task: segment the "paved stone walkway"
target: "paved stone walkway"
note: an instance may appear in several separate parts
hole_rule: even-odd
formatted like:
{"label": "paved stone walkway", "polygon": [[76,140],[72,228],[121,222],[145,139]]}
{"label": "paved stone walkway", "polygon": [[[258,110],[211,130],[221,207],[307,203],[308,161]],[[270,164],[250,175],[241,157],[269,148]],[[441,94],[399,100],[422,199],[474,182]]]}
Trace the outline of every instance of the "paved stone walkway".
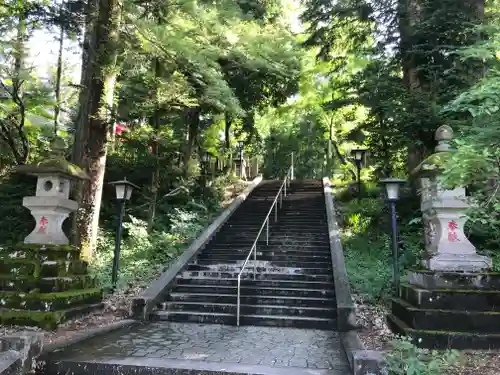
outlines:
{"label": "paved stone walkway", "polygon": [[198,361],[216,363],[223,365],[235,364],[264,366],[274,368],[324,369],[329,371],[314,371],[309,373],[323,373],[335,375],[348,375],[348,364],[341,346],[338,333],[329,331],[269,327],[205,325],[186,323],[159,322],[136,325],[118,330],[103,337],[97,337],[64,350],[57,356],[65,361],[108,362],[113,359],[166,360]]}

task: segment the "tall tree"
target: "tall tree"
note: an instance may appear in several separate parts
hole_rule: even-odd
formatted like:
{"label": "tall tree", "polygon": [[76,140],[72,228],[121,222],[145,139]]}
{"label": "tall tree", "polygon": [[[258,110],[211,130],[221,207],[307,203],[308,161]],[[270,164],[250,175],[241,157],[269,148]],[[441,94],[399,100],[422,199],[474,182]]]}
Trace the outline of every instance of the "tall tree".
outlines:
{"label": "tall tree", "polygon": [[99,0],[96,4],[97,9],[89,9],[89,14],[96,14],[95,22],[91,22],[92,32],[89,46],[87,64],[88,73],[85,77],[83,85],[87,91],[86,100],[81,101],[80,119],[84,124],[75,143],[83,145],[78,162],[88,173],[90,177],[90,181],[82,183],[78,198],[80,205],[77,215],[77,242],[86,258],[91,258],[97,242],[98,227],[109,137],[114,121],[113,117],[114,93],[117,74],[117,59],[120,40],[119,36],[122,5],[119,0]]}

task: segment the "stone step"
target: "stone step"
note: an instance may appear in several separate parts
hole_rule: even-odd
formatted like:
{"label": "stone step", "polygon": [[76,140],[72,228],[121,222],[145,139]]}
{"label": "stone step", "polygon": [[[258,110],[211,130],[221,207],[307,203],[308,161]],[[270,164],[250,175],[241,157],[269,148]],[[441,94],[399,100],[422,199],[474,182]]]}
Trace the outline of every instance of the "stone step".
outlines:
{"label": "stone step", "polygon": [[58,325],[68,320],[87,315],[94,312],[104,309],[104,303],[99,302],[91,305],[81,305],[67,308],[63,310],[53,311],[21,310],[0,309],[0,325],[33,326],[48,330],[52,330],[57,329]]}
{"label": "stone step", "polygon": [[[315,251],[307,250],[299,250],[291,248],[282,247],[280,248],[269,250],[261,248],[257,248],[257,256],[279,256],[302,257],[326,257],[331,258],[331,254],[330,249],[326,248],[319,250]],[[232,254],[238,256],[237,254],[241,254],[248,255],[251,247],[244,249],[209,249],[203,251],[199,256],[202,257],[212,255],[225,255]]]}
{"label": "stone step", "polygon": [[[314,261],[331,262],[331,258],[330,253],[326,252],[321,255],[312,255],[297,253],[297,251],[294,255],[283,252],[264,253],[264,254],[257,252],[257,259],[260,261],[295,261],[299,262],[304,261]],[[197,259],[216,259],[220,260],[229,259],[245,259],[248,254],[248,251],[244,252],[224,252],[226,253],[213,252],[203,253]]]}
{"label": "stone step", "polygon": [[[322,290],[331,289],[333,286],[331,282],[312,281],[282,280],[261,280],[245,279],[241,281],[241,286],[256,287],[270,287],[283,288],[306,289],[320,289]],[[176,279],[177,285],[218,285],[237,286],[237,278],[230,279],[212,278],[205,277],[197,278],[184,278],[179,275]]]}
{"label": "stone step", "polygon": [[[334,289],[317,290],[319,289],[291,288],[285,288],[265,287],[243,286],[240,289],[241,295],[251,295],[274,296],[304,297],[317,298],[334,297]],[[174,287],[173,292],[178,293],[210,294],[237,294],[237,286],[217,285],[178,285]]]}
{"label": "stone step", "polygon": [[[213,240],[204,248],[223,249],[247,249],[246,244],[241,244],[236,241],[234,243],[230,243],[224,242],[218,243],[218,241]],[[321,241],[320,243],[316,243],[302,242],[298,243],[293,247],[305,250],[323,249],[330,249],[330,241]],[[282,249],[282,243],[279,243],[279,248],[270,238],[270,242],[268,245],[259,243],[259,249],[266,250]]]}
{"label": "stone step", "polygon": [[63,261],[40,261],[28,259],[6,259],[0,262],[0,274],[16,276],[21,275],[41,277],[63,277],[77,275],[85,275],[87,272],[87,262],[79,260]]}
{"label": "stone step", "polygon": [[[317,307],[324,307],[335,308],[336,306],[334,298],[314,298],[306,297],[284,296],[271,296],[245,295],[240,297],[240,303],[248,305],[271,305],[294,306]],[[171,292],[166,300],[171,301],[200,302],[234,304],[237,299],[237,294],[207,294],[181,293]],[[162,309],[166,309],[166,305],[163,303],[157,306]]]}
{"label": "stone step", "polygon": [[490,334],[472,333],[438,330],[419,330],[411,328],[403,321],[391,314],[386,318],[390,329],[397,334],[409,336],[418,347],[439,350],[447,350],[451,348],[458,350],[479,349],[491,350],[500,349],[500,334]]}
{"label": "stone step", "polygon": [[409,285],[401,285],[401,297],[412,305],[419,308],[428,309],[458,310],[475,311],[500,311],[500,290],[450,290],[446,289],[436,290],[428,290]]}
{"label": "stone step", "polygon": [[[240,314],[246,315],[277,316],[323,318],[327,319],[336,318],[336,309],[332,307],[312,307],[298,306],[276,305],[254,305],[240,304]],[[196,302],[176,301],[166,302],[164,310],[169,313],[186,311],[209,312],[216,314],[221,313],[226,313],[236,315],[237,309],[236,299],[229,304],[225,303]]]}
{"label": "stone step", "polygon": [[0,260],[5,261],[18,259],[21,260],[28,260],[44,262],[45,261],[74,261],[79,259],[80,255],[80,250],[77,248],[69,245],[65,246],[60,246],[46,245],[44,246],[28,244],[18,244],[12,245],[3,246],[0,250]]}
{"label": "stone step", "polygon": [[[316,233],[304,231],[300,232],[300,230],[292,231],[270,231],[267,239],[265,228],[260,234],[258,242],[266,244],[268,240],[269,244],[270,245],[277,243],[290,242],[308,245],[316,245],[329,243],[329,237],[327,233],[323,232],[318,232]],[[224,244],[236,245],[250,241],[253,243],[257,238],[258,231],[232,231],[230,232],[219,233],[212,239],[215,244],[219,243]]]}
{"label": "stone step", "polygon": [[0,299],[2,308],[7,309],[18,309],[48,312],[52,312],[56,311],[84,305],[93,305],[101,302],[102,298],[102,289],[98,288],[75,290],[62,292],[48,293],[40,293],[34,292],[26,293],[22,293],[15,291],[0,291]]}
{"label": "stone step", "polygon": [[31,276],[0,275],[0,290],[5,291],[30,292],[36,289],[43,293],[63,292],[76,289],[85,289],[94,287],[95,283],[93,278],[87,275],[76,275],[64,277],[45,277],[39,278]]}
{"label": "stone step", "polygon": [[[336,319],[314,318],[307,317],[287,316],[253,315],[240,315],[240,325],[268,326],[277,327],[289,327],[311,329],[333,330],[336,329]],[[205,323],[228,325],[236,325],[236,318],[235,314],[221,313],[208,313],[196,311],[182,311],[170,312],[156,311],[151,316],[152,320],[163,320],[179,322],[189,322],[207,324]]]}
{"label": "stone step", "polygon": [[[278,267],[297,268],[316,268],[331,269],[331,261],[321,261],[307,260],[303,261],[283,260],[269,261],[257,259],[258,266],[263,266],[267,267],[272,266]],[[244,259],[237,259],[233,260],[229,259],[197,259],[193,261],[192,260],[192,264],[205,265],[231,265],[236,264],[242,267]],[[247,264],[247,267],[253,267],[253,264]]]}
{"label": "stone step", "polygon": [[[285,270],[287,274],[291,274],[316,275],[332,275],[332,269],[320,268],[307,268],[285,267],[281,267],[272,265],[264,266],[261,265],[256,267],[256,272],[264,274],[279,272],[285,272]],[[241,266],[230,264],[205,265],[197,264],[188,264],[185,271],[199,271],[222,272],[241,272]],[[248,272],[253,271],[253,266],[248,270]]]}
{"label": "stone step", "polygon": [[392,301],[392,314],[400,319],[410,327],[418,330],[431,331],[466,332],[473,333],[500,333],[500,312],[465,311],[453,310],[423,309],[414,307],[403,300],[394,298]]}
{"label": "stone step", "polygon": [[500,273],[496,272],[476,272],[472,273],[458,272],[445,272],[422,270],[409,270],[409,284],[429,290],[438,289],[478,290],[500,290]]}
{"label": "stone step", "polygon": [[[262,237],[258,242],[261,246],[263,245],[271,247],[286,245],[303,246],[316,246],[314,247],[323,246],[329,246],[330,244],[329,240],[311,240],[289,239],[276,240],[273,238],[268,239],[270,244],[266,245],[266,239]],[[208,245],[211,246],[223,247],[221,246],[236,248],[244,248],[248,245],[248,241],[239,240],[229,241],[225,241],[217,240],[212,244]],[[251,244],[254,242],[252,240]]]}
{"label": "stone step", "polygon": [[[332,283],[333,278],[332,274],[326,274],[320,275],[314,274],[310,275],[291,273],[275,272],[277,273],[260,273],[256,274],[256,280],[274,280],[315,281],[329,282]],[[198,277],[221,278],[237,278],[239,272],[224,272],[202,271],[185,271],[178,275],[185,278]],[[242,275],[242,279],[253,279],[253,270],[246,270]]]}
{"label": "stone step", "polygon": [[[299,268],[303,267],[310,268],[322,268],[331,269],[331,261],[327,259],[311,259],[307,258],[304,260],[268,260],[257,257],[257,264],[263,266],[276,266],[286,268]],[[197,258],[192,264],[221,265],[226,265],[235,264],[241,267],[248,255],[244,256],[238,257],[231,256],[219,257]],[[245,266],[253,269],[253,255],[250,254],[249,263]]]}

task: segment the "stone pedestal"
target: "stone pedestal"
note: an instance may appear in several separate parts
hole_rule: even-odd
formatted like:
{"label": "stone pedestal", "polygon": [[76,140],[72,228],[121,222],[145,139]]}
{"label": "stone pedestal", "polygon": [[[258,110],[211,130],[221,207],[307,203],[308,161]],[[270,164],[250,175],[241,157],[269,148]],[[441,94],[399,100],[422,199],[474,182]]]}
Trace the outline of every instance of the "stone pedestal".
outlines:
{"label": "stone pedestal", "polygon": [[421,178],[421,209],[423,216],[425,238],[426,256],[422,263],[428,269],[438,271],[479,271],[491,268],[492,264],[491,259],[485,256],[478,255],[474,246],[465,235],[464,226],[467,220],[466,212],[469,207],[464,187],[457,187],[453,189],[447,189],[439,184],[439,172],[442,165],[451,152],[449,143],[453,135],[451,128],[445,125],[436,130],[436,139],[438,143],[436,153],[427,158],[413,173]]}
{"label": "stone pedestal", "polygon": [[388,317],[388,322],[393,332],[410,336],[417,346],[434,349],[500,349],[500,274],[496,273],[466,272],[447,272],[423,270],[410,271],[408,283],[401,286],[400,297],[392,299],[391,313]]}

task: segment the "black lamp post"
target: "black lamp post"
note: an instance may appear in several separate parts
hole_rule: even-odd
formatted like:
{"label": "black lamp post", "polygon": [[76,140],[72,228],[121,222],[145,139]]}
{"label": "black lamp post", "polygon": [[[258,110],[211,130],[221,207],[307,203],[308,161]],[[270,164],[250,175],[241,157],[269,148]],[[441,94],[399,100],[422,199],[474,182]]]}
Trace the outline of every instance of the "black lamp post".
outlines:
{"label": "black lamp post", "polygon": [[365,154],[367,150],[365,149],[354,149],[350,152],[354,160],[357,170],[357,175],[358,195],[358,200],[362,199],[361,198],[361,168],[364,155]]}
{"label": "black lamp post", "polygon": [[399,194],[400,186],[407,182],[406,180],[391,178],[387,178],[379,181],[385,185],[386,195],[386,201],[390,204],[391,210],[392,235],[393,259],[393,284],[396,295],[399,295],[400,283],[399,260],[399,251],[397,233],[396,203],[399,199]]}
{"label": "black lamp post", "polygon": [[113,261],[112,276],[112,287],[115,291],[118,276],[119,262],[121,243],[122,232],[124,215],[125,215],[125,207],[126,201],[130,200],[132,193],[133,189],[139,187],[124,178],[124,180],[110,182],[110,184],[115,186],[116,194],[116,198],[120,204],[120,209],[119,220],[115,242],[115,248]]}

